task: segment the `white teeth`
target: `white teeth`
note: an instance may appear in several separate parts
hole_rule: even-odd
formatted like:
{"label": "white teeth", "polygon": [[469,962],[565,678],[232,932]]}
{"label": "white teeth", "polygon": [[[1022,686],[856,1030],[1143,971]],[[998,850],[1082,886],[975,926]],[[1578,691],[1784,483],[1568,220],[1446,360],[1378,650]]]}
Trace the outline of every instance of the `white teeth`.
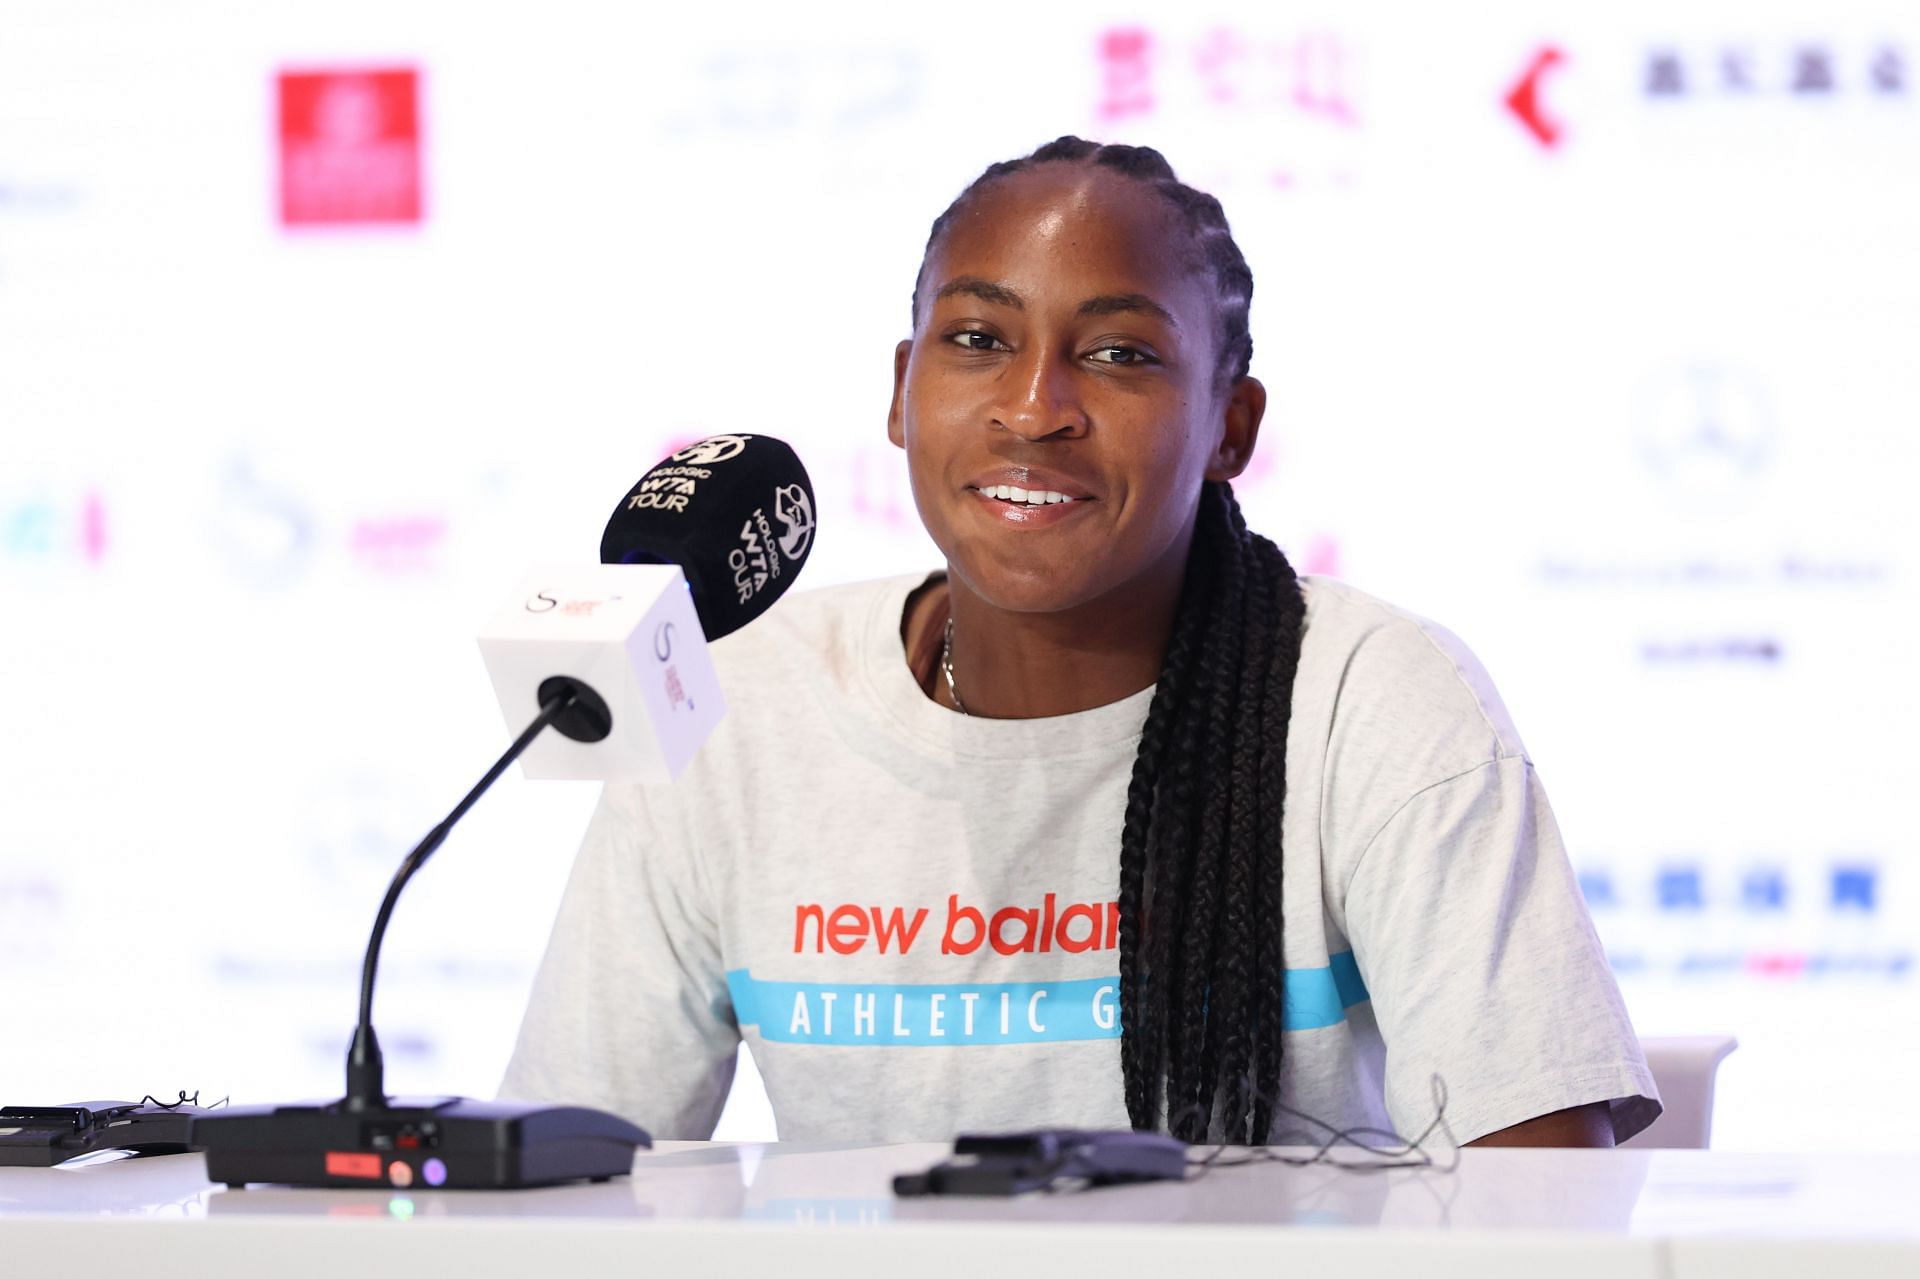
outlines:
{"label": "white teeth", "polygon": [[1032,506],[1072,502],[1077,500],[1053,490],[1031,490],[1004,484],[981,487],[978,491],[998,500]]}

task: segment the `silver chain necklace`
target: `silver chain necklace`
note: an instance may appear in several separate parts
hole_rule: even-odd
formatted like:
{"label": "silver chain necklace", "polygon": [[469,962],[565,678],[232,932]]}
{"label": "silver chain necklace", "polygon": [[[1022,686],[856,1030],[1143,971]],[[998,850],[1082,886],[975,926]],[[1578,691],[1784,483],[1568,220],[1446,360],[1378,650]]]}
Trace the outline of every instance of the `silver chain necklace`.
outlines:
{"label": "silver chain necklace", "polygon": [[952,659],[952,642],[954,623],[951,613],[945,627],[942,654],[942,665],[948,690],[957,710],[964,715],[969,715],[958,693],[954,675]]}

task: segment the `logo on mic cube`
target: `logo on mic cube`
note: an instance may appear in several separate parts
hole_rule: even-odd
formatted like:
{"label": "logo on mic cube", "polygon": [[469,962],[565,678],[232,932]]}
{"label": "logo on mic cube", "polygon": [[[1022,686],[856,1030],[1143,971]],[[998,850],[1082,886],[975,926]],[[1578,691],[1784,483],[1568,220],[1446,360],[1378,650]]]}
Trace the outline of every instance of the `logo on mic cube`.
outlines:
{"label": "logo on mic cube", "polygon": [[723,715],[725,707],[690,593],[680,568],[672,565],[563,565],[535,571],[483,627],[478,642],[509,730],[517,734],[540,712],[539,689],[554,677],[566,677],[591,687],[611,713],[612,731],[603,741],[579,742],[550,729],[536,738],[520,758],[528,778],[660,782],[676,779]]}

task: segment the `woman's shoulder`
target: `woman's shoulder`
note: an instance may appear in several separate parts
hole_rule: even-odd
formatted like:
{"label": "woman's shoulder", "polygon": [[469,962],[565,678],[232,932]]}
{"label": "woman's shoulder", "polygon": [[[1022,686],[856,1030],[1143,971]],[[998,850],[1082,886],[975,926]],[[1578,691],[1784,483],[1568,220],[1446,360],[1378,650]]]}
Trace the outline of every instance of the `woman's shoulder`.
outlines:
{"label": "woman's shoulder", "polygon": [[1335,579],[1310,575],[1300,578],[1307,614],[1294,702],[1320,706],[1332,722],[1330,726],[1386,731],[1403,740],[1445,739],[1464,765],[1525,754],[1525,748],[1489,673],[1465,642],[1445,626]]}

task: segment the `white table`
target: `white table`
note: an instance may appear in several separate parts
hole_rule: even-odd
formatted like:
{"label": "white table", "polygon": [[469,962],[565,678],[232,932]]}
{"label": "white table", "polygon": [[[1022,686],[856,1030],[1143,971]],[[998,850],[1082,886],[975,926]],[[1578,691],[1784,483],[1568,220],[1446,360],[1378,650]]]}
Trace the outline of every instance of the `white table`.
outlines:
{"label": "white table", "polygon": [[44,1169],[0,1168],[0,1273],[10,1276],[290,1276],[647,1274],[932,1277],[1234,1274],[1276,1275],[1283,1264],[1301,1274],[1624,1279],[1920,1277],[1920,1156],[1756,1155],[1685,1151],[1466,1150],[1455,1174],[1297,1169],[1271,1164],[1217,1170],[1202,1180],[1013,1199],[894,1199],[892,1174],[925,1167],[947,1153],[938,1145],[837,1148],[790,1144],[666,1143],[637,1157],[631,1179],[526,1192],[231,1190],[207,1182],[201,1157],[189,1155]]}

